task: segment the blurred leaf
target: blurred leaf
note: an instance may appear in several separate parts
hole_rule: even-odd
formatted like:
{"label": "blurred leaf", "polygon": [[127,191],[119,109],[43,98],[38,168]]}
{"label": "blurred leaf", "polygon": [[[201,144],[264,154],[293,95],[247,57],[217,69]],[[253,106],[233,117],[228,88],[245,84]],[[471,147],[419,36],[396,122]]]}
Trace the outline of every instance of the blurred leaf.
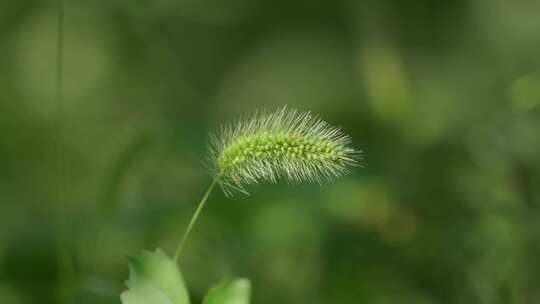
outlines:
{"label": "blurred leaf", "polygon": [[212,288],[207,294],[204,299],[203,304],[250,304],[251,286],[250,281],[242,278],[240,279],[228,280],[221,283]]}
{"label": "blurred leaf", "polygon": [[130,258],[130,276],[126,284],[130,289],[121,294],[122,304],[190,304],[189,296],[181,274],[176,265],[175,261],[167,256],[162,249],[158,248],[155,252],[145,251],[137,257]]}

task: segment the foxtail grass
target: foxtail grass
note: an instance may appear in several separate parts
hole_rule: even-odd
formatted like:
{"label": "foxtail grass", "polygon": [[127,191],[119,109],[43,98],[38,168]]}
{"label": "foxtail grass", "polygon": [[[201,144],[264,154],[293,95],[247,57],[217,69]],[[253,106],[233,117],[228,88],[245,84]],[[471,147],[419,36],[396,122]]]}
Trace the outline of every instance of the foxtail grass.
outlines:
{"label": "foxtail grass", "polygon": [[261,111],[248,118],[222,127],[220,134],[214,134],[210,136],[210,166],[213,177],[213,181],[204,195],[191,219],[185,232],[176,250],[175,261],[179,259],[186,241],[204,206],[210,194],[217,184],[228,197],[235,192],[247,193],[246,186],[266,181],[274,183],[283,179],[291,183],[312,182],[321,183],[326,180],[331,181],[349,172],[350,167],[358,166],[362,156],[361,152],[350,147],[351,139],[338,128],[332,126],[309,112],[302,112],[284,107],[274,112]]}

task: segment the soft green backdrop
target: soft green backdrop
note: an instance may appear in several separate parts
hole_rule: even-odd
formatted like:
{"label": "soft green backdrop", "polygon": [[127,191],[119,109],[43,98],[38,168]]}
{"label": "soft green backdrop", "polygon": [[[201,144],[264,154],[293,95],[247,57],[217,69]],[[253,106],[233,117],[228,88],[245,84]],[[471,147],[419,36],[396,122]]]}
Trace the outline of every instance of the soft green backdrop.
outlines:
{"label": "soft green backdrop", "polygon": [[[253,303],[425,304],[448,303],[539,303],[540,292],[540,2],[535,0],[407,1],[371,0],[300,1],[282,0],[65,0],[65,107],[60,113],[55,90],[56,2],[39,0],[4,0],[0,2],[0,304],[59,303],[117,304],[128,272],[125,256],[162,245],[171,254],[210,178],[204,168],[207,134],[222,123],[260,108],[291,107],[314,112],[352,136],[355,146],[366,153],[365,167],[334,183],[319,185],[266,185],[251,188],[251,196],[226,197],[215,191],[188,244],[180,266],[196,304],[210,285],[225,277],[250,277],[253,287]],[[65,207],[59,201],[62,183],[66,189]],[[56,139],[62,138],[59,166]],[[64,240],[64,254],[58,251],[58,240]]]}

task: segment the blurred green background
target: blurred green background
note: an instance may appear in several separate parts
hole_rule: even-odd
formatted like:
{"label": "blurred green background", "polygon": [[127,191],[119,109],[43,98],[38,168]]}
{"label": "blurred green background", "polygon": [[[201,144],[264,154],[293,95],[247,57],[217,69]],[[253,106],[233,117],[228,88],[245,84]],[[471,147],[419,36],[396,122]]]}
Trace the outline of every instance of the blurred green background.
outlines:
{"label": "blurred green background", "polygon": [[[535,0],[407,1],[371,0],[300,1],[280,0],[123,0],[65,1],[65,108],[60,113],[55,90],[57,19],[56,2],[38,0],[4,0],[0,2],[0,304],[55,303],[117,303],[127,275],[126,256],[162,245],[171,254],[210,178],[204,167],[208,131],[217,130],[220,124],[260,108],[272,109],[284,105],[314,112],[352,136],[355,147],[366,152],[364,167],[333,183],[318,185],[267,185],[250,188],[251,196],[239,195],[229,198],[215,191],[188,244],[181,265],[196,304],[209,286],[225,277],[248,276],[254,285],[253,303],[421,303],[540,303],[540,2]],[[65,184],[66,205],[59,204],[61,184]],[[60,137],[62,154],[59,167],[57,146]],[[64,254],[58,252],[59,239],[66,245]]]}

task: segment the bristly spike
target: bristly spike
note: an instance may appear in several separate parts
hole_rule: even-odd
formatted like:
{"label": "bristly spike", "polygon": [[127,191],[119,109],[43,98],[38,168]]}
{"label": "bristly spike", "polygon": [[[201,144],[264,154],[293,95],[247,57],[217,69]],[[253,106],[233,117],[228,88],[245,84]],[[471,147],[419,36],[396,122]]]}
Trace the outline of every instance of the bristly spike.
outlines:
{"label": "bristly spike", "polygon": [[226,195],[231,195],[234,190],[246,193],[245,185],[258,184],[262,179],[273,183],[282,178],[294,183],[306,181],[321,183],[325,180],[332,180],[348,172],[347,166],[356,166],[362,158],[362,152],[349,147],[351,139],[338,128],[329,125],[324,121],[308,112],[301,112],[285,107],[273,112],[257,111],[251,118],[243,119],[236,123],[231,125],[222,126],[220,136],[211,135],[210,139],[212,167],[220,185]]}

